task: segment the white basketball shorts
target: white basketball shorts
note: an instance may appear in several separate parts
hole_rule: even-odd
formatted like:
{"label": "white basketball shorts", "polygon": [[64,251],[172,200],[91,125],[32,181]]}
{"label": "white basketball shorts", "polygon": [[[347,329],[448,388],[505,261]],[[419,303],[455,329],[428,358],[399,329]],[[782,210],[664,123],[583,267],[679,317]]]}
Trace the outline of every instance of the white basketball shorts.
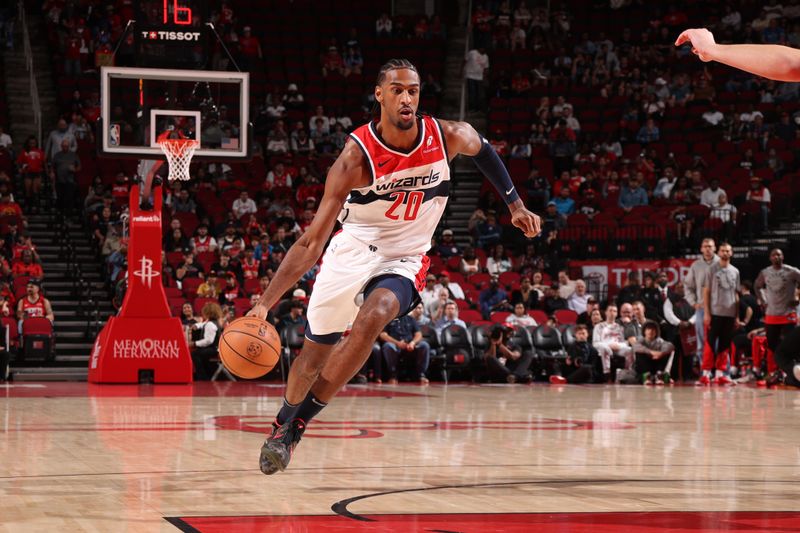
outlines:
{"label": "white basketball shorts", "polygon": [[354,320],[363,301],[363,292],[370,280],[382,275],[393,274],[408,278],[419,292],[424,284],[429,263],[428,257],[423,254],[413,256],[386,258],[378,247],[363,242],[344,232],[340,232],[332,238],[326,251],[310,297],[307,314],[309,328],[315,337],[344,332]]}

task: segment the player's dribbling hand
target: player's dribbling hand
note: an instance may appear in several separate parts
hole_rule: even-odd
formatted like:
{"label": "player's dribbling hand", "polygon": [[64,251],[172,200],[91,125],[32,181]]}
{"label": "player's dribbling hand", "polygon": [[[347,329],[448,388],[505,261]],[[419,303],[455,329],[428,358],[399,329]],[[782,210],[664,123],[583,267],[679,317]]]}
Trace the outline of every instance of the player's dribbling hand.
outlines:
{"label": "player's dribbling hand", "polygon": [[713,49],[716,45],[713,35],[710,31],[704,28],[687,29],[680,34],[675,42],[675,46],[680,46],[689,42],[692,46],[692,52],[696,55],[703,61],[707,62],[713,60],[711,54]]}
{"label": "player's dribbling hand", "polygon": [[245,316],[251,316],[259,318],[265,321],[268,313],[268,309],[264,306],[259,304],[253,307]]}
{"label": "player's dribbling hand", "polygon": [[518,228],[529,238],[533,238],[540,234],[541,230],[541,218],[524,207],[520,207],[512,211],[512,216],[511,221],[514,226]]}

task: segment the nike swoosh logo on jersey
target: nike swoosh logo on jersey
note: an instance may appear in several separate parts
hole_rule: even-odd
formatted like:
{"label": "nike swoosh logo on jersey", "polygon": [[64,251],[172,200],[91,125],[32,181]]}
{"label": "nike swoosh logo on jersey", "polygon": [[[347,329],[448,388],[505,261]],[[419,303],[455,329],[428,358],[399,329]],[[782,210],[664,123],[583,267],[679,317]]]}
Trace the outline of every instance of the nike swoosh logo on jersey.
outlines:
{"label": "nike swoosh logo on jersey", "polygon": [[391,160],[387,160],[380,163],[378,163],[378,167],[381,168]]}
{"label": "nike swoosh logo on jersey", "polygon": [[513,192],[514,188],[507,190],[505,194],[508,195],[509,195]]}

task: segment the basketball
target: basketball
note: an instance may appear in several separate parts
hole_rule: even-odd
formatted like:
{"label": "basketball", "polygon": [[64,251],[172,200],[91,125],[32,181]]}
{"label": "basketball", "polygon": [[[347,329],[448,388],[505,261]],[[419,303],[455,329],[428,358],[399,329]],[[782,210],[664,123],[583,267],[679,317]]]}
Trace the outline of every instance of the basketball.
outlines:
{"label": "basketball", "polygon": [[226,327],[220,339],[219,346],[219,353],[221,361],[228,370],[237,377],[248,379],[255,379],[268,373],[279,361],[281,346],[279,335],[274,327],[265,321],[256,317],[248,316],[235,319]]}

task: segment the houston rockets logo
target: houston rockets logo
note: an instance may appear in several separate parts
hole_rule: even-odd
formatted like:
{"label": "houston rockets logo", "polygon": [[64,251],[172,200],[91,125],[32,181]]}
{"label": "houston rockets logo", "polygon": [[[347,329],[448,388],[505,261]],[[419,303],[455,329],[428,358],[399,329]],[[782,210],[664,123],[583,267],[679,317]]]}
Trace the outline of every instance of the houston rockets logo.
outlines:
{"label": "houston rockets logo", "polygon": [[153,269],[153,261],[147,258],[143,255],[139,261],[140,267],[138,271],[134,271],[134,276],[138,277],[142,282],[142,284],[147,286],[149,290],[152,285],[152,280],[161,274]]}

